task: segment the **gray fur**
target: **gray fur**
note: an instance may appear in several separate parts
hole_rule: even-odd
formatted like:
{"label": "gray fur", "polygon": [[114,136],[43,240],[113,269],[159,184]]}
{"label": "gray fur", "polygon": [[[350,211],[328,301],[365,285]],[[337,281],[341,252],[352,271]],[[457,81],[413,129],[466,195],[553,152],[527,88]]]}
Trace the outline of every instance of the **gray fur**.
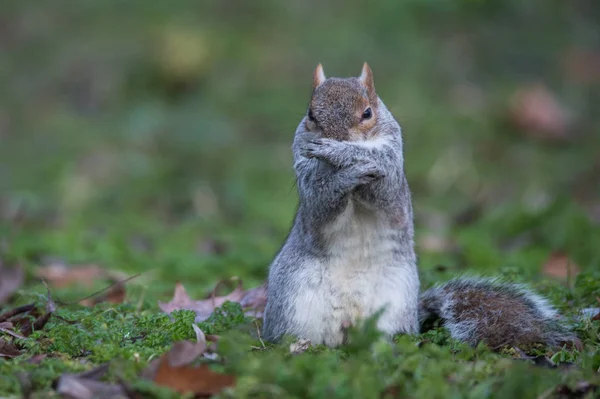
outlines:
{"label": "gray fur", "polygon": [[475,346],[481,341],[493,348],[505,346],[528,346],[539,343],[554,347],[573,340],[575,336],[565,322],[547,300],[523,285],[505,282],[496,278],[460,277],[438,285],[421,294],[419,315],[421,325],[438,318],[448,330],[453,338]]}
{"label": "gray fur", "polygon": [[[369,135],[373,141],[340,141],[325,137],[317,131],[308,131],[304,118],[298,127],[292,148],[299,196],[299,204],[292,228],[283,246],[270,266],[268,285],[268,299],[264,315],[263,338],[275,342],[285,334],[310,339],[316,344],[339,345],[343,340],[342,324],[348,319],[353,323],[369,316],[380,310],[377,305],[385,303],[386,316],[382,316],[378,327],[387,334],[418,332],[418,298],[419,284],[413,240],[413,221],[411,197],[403,168],[402,140],[400,127],[380,100],[378,100],[376,125]],[[358,247],[356,259],[349,256]],[[344,240],[354,247],[344,246]]]}
{"label": "gray fur", "polygon": [[[299,204],[291,231],[269,268],[267,302],[264,314],[263,337],[269,341],[278,341],[284,334],[311,340],[313,344],[339,345],[345,341],[344,328],[384,309],[377,327],[388,336],[399,333],[418,333],[420,325],[433,318],[441,319],[454,338],[475,345],[482,341],[490,346],[542,344],[553,346],[575,338],[547,301],[523,286],[505,283],[496,279],[459,278],[437,286],[423,293],[419,301],[419,282],[413,238],[413,214],[410,191],[404,172],[401,128],[375,93],[370,70],[366,65],[363,71],[364,80],[332,78],[321,82],[322,71],[317,69],[309,119],[306,115],[298,126],[292,147],[299,199]],[[359,118],[366,106],[373,109],[373,119],[365,122]]]}

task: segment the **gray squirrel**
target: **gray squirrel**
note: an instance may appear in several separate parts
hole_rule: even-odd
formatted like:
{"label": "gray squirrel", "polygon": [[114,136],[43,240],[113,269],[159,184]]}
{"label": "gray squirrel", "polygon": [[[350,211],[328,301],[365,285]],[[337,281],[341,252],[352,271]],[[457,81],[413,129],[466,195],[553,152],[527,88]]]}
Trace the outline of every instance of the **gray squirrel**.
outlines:
{"label": "gray squirrel", "polygon": [[359,77],[344,78],[326,77],[320,63],[314,72],[312,97],[306,114],[297,128],[292,147],[299,202],[292,228],[269,268],[267,301],[264,313],[263,338],[275,342],[288,335],[333,347],[345,342],[347,327],[380,312],[376,327],[388,338],[396,334],[417,334],[428,321],[439,318],[454,338],[475,345],[482,341],[492,347],[538,343],[556,345],[573,339],[571,332],[558,318],[556,312],[544,298],[522,286],[485,278],[457,278],[420,294],[420,283],[414,246],[413,212],[410,191],[404,171],[402,129],[375,91],[372,71],[366,62]]}

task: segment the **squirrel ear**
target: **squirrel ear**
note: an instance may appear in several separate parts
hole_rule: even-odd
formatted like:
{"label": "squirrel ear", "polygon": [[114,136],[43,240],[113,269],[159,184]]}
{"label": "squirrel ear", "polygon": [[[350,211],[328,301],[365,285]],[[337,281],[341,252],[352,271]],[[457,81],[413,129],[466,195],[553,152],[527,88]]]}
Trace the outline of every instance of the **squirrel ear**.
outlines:
{"label": "squirrel ear", "polygon": [[320,86],[326,79],[326,77],[324,73],[322,65],[319,63],[315,70],[313,74],[313,90]]}
{"label": "squirrel ear", "polygon": [[362,85],[366,87],[369,98],[371,102],[375,102],[377,97],[375,93],[374,83],[372,70],[366,62],[365,62],[363,66],[361,74],[359,78]]}

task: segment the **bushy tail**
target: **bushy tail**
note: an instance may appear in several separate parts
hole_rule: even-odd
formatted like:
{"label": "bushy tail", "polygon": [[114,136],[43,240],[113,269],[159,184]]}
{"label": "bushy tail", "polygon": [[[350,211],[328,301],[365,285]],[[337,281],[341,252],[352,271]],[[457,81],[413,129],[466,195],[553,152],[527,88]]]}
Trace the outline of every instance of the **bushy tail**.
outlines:
{"label": "bushy tail", "polygon": [[522,285],[504,282],[498,279],[480,278],[462,278],[454,279],[425,291],[421,296],[419,313],[422,330],[438,318],[448,330],[453,338],[475,346],[482,341],[494,350],[505,346],[527,347],[535,344],[542,344],[553,347],[559,346],[565,342],[572,342],[576,337],[547,300]]}

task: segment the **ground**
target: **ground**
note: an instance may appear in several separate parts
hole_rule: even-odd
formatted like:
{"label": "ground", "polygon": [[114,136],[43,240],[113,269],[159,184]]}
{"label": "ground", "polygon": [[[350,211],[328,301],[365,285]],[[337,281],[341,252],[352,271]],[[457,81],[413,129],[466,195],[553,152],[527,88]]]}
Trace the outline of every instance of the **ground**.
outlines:
{"label": "ground", "polygon": [[384,2],[364,10],[358,1],[308,6],[260,0],[254,9],[245,2],[178,2],[170,7],[135,0],[122,7],[109,2],[54,6],[12,1],[1,14],[0,45],[4,48],[0,68],[0,259],[5,266],[22,265],[26,273],[25,282],[0,311],[33,302],[44,308],[48,297],[38,275],[43,268],[60,262],[72,267],[92,264],[128,275],[142,274],[126,283],[126,297],[122,304],[101,303],[91,308],[71,303],[109,285],[105,279],[97,278],[89,285],[49,286],[57,309],[43,329],[18,342],[24,354],[14,359],[0,358],[0,397],[20,395],[25,379],[39,397],[47,397],[56,378],[110,361],[109,382],[120,378],[139,390],[168,398],[169,392],[139,378],[140,371],[179,340],[195,338],[192,313],[183,311],[167,317],[157,304],[171,299],[176,282],[181,281],[192,298],[204,299],[219,281],[238,276],[247,289],[261,284],[273,257],[286,236],[297,204],[290,148],[293,131],[306,109],[314,66],[321,61],[328,76],[358,75],[364,61],[371,63],[378,93],[403,126],[406,172],[414,196],[417,251],[423,288],[461,273],[499,276],[531,285],[574,322],[583,346],[563,349],[535,348],[528,359],[510,347],[498,353],[453,342],[442,327],[416,337],[398,336],[393,347],[380,342],[371,328],[354,331],[351,345],[334,351],[318,347],[292,357],[289,342],[274,346],[260,342],[256,324],[234,304],[199,325],[205,333],[221,336],[215,370],[237,376],[235,388],[223,397],[472,397],[577,397],[577,389],[591,393],[590,384],[600,384],[600,321],[576,317],[582,308],[600,308],[600,231],[598,225],[600,118],[593,105],[599,102],[596,46],[598,6],[591,2],[484,2],[466,1]]}

